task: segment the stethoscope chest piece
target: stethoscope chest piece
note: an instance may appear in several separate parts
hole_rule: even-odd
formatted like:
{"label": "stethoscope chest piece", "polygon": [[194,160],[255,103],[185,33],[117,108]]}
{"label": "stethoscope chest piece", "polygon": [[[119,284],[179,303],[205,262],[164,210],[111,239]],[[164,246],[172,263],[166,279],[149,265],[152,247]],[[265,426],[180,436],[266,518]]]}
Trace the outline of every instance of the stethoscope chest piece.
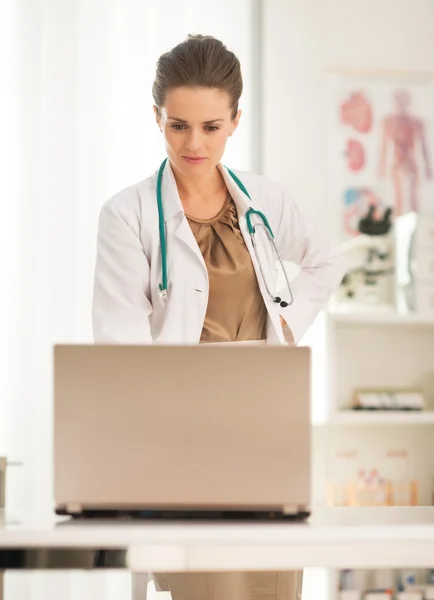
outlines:
{"label": "stethoscope chest piece", "polygon": [[158,292],[159,302],[162,308],[165,308],[167,302],[168,294],[168,290],[166,289],[161,289],[161,287],[160,285]]}

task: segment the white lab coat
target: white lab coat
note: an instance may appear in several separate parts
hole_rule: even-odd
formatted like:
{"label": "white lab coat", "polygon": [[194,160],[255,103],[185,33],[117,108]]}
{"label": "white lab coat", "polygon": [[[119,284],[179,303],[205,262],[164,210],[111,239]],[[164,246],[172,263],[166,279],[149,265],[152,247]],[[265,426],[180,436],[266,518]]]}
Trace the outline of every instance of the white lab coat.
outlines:
{"label": "white lab coat", "polygon": [[[156,195],[157,173],[141,182],[120,192],[106,202],[100,214],[93,298],[93,319],[94,339],[96,343],[148,344],[194,344],[199,342],[208,302],[208,277],[205,263],[184,213],[172,170],[168,161],[163,175],[162,190],[167,241],[167,257],[169,286],[166,307],[160,305],[158,293],[161,275],[160,244]],[[251,204],[224,167],[220,165],[220,169],[238,212],[240,228],[251,256],[268,313],[267,332],[267,344],[286,344],[285,335],[281,328],[280,316],[284,317],[296,344],[301,338],[342,280],[345,268],[343,258],[322,238],[279,184],[263,176],[240,172],[236,173],[247,189],[252,199]],[[270,222],[282,259],[300,265],[300,273],[292,283],[294,303],[284,309],[271,300],[265,290],[246,224],[245,213],[250,206],[263,212]],[[267,281],[274,288],[278,273],[274,255],[263,231],[258,229],[258,244]],[[288,301],[289,292],[285,289],[278,295]]]}

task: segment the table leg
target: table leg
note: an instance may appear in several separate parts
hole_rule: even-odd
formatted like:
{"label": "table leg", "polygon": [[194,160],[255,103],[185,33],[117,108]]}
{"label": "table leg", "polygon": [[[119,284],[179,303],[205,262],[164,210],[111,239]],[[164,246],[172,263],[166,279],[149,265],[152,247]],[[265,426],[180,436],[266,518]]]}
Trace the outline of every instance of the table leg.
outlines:
{"label": "table leg", "polygon": [[[132,576],[132,600],[147,600],[147,590],[148,582],[149,578],[148,573],[133,573]],[[0,600],[3,600],[1,596],[0,595]]]}

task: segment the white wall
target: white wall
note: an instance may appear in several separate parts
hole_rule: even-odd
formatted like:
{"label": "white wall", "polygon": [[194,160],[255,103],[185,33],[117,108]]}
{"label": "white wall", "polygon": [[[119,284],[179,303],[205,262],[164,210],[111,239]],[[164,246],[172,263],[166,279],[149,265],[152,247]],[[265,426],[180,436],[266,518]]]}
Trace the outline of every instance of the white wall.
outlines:
{"label": "white wall", "polygon": [[[235,4],[230,0],[205,5],[199,0],[144,2],[137,0],[34,0],[7,0],[0,6],[0,75],[8,93],[0,97],[0,129],[5,133],[0,140],[0,156],[3,167],[2,196],[4,210],[0,226],[0,365],[0,452],[25,463],[25,468],[11,472],[8,481],[8,501],[17,516],[32,511],[36,515],[52,513],[51,465],[52,345],[57,342],[91,342],[91,302],[98,213],[107,197],[156,171],[165,153],[153,115],[151,91],[157,57],[193,32],[219,36],[242,60],[246,82],[242,105],[249,114],[251,102],[251,9],[249,0],[240,0]],[[236,168],[249,169],[251,161],[251,128],[247,118],[228,145],[227,162]]]}
{"label": "white wall", "polygon": [[284,182],[297,200],[322,225],[327,214],[326,197],[326,116],[325,112],[326,86],[325,71],[330,68],[365,68],[403,70],[434,70],[434,37],[432,31],[434,20],[434,2],[430,0],[266,0],[262,3],[264,16],[263,69],[264,80],[263,99],[263,169],[265,173]]}
{"label": "white wall", "polygon": [[[53,515],[52,472],[52,345],[57,342],[85,342],[91,340],[91,300],[98,214],[104,201],[121,188],[134,183],[156,170],[165,153],[153,118],[151,90],[157,57],[193,32],[219,36],[242,60],[246,85],[242,103],[248,114],[251,101],[251,8],[249,0],[204,3],[199,0],[170,1],[120,0],[6,0],[0,3],[0,79],[7,93],[0,96],[0,160],[2,167],[2,215],[0,231],[0,454],[25,463],[24,467],[9,470],[7,502],[12,517],[27,521]],[[60,597],[52,576],[53,596],[45,587],[46,580],[36,575],[29,580],[8,575],[8,581],[25,587],[9,589],[6,597],[35,600]],[[242,169],[250,168],[252,144],[250,122],[246,119],[228,147],[227,163]],[[71,589],[68,598],[96,598],[96,588],[106,589],[105,599],[121,597],[109,580],[85,590]]]}

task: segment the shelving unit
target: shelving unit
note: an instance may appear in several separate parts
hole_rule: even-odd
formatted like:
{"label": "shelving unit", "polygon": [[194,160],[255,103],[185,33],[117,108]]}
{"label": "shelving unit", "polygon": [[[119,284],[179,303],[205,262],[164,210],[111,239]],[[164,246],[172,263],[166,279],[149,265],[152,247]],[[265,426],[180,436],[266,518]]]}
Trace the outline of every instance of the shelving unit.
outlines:
{"label": "shelving unit", "polygon": [[378,311],[368,310],[349,310],[340,309],[336,307],[332,307],[328,312],[329,317],[336,323],[349,324],[358,324],[388,326],[430,327],[434,328],[434,316],[420,315],[415,313],[409,314],[399,314],[394,311],[385,309],[379,309]]}
{"label": "shelving unit", "polygon": [[[420,504],[431,504],[433,500],[434,482],[434,315],[398,314],[390,310],[343,310],[332,305],[324,315],[323,324],[326,342],[321,356],[324,366],[322,373],[313,365],[322,386],[320,398],[314,398],[313,411],[315,460],[313,477],[314,505],[328,504],[327,488],[332,480],[340,480],[354,469],[354,478],[360,469],[377,469],[383,476],[392,463],[384,458],[394,453],[403,457],[400,468],[406,472],[399,476],[417,479]],[[383,388],[416,388],[422,390],[425,401],[425,409],[421,411],[368,411],[351,409],[352,397],[356,388]]]}
{"label": "shelving unit", "polygon": [[[313,425],[313,457],[312,487],[314,507],[328,504],[330,483],[342,484],[346,478],[355,478],[360,469],[377,469],[383,476],[390,472],[395,477],[412,479],[418,482],[418,503],[431,505],[434,501],[434,315],[399,314],[389,309],[370,310],[344,309],[331,305],[318,320],[315,331],[308,343],[317,339],[323,341],[312,344],[314,370],[312,415]],[[418,388],[424,393],[425,409],[421,411],[373,411],[352,410],[351,406],[354,390],[358,388]],[[325,598],[329,600],[338,600],[339,571],[325,570],[311,574],[306,573],[308,598]]]}
{"label": "shelving unit", "polygon": [[372,425],[434,425],[434,411],[430,410],[422,411],[404,411],[400,412],[394,411],[366,411],[340,410],[331,416],[328,423],[330,425],[351,425],[355,426]]}
{"label": "shelving unit", "polygon": [[[328,419],[335,417],[336,413],[349,407],[354,389],[374,387],[416,387],[421,389],[425,397],[427,411],[434,410],[434,317],[422,315],[399,315],[395,313],[383,311],[346,312],[333,309],[327,315],[327,329],[328,349],[327,364],[328,380],[327,391]],[[395,422],[397,418],[413,423],[425,417],[412,415],[404,417],[390,412],[390,421]],[[385,422],[387,414],[380,419]],[[364,418],[375,419],[371,415]],[[351,415],[350,419],[358,419]]]}

